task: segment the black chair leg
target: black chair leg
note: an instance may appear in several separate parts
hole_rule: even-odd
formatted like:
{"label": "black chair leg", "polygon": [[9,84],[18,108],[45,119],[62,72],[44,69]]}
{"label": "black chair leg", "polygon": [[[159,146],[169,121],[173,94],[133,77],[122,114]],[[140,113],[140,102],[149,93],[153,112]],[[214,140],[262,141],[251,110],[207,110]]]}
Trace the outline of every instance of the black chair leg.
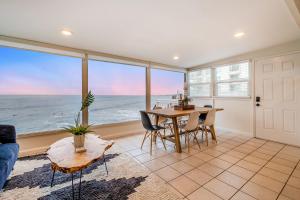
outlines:
{"label": "black chair leg", "polygon": [[74,177],[73,179],[73,173],[71,174],[72,180],[72,199],[74,200],[75,198],[75,197],[74,194],[75,196],[74,191],[74,179],[73,181]]}
{"label": "black chair leg", "polygon": [[79,199],[81,199],[81,182],[82,174],[82,170],[80,171],[80,175],[79,188]]}
{"label": "black chair leg", "polygon": [[105,156],[104,154],[104,162],[107,175],[108,175],[108,170]]}
{"label": "black chair leg", "polygon": [[53,187],[54,178],[55,174],[56,171],[54,169],[53,171],[51,183],[51,187]]}

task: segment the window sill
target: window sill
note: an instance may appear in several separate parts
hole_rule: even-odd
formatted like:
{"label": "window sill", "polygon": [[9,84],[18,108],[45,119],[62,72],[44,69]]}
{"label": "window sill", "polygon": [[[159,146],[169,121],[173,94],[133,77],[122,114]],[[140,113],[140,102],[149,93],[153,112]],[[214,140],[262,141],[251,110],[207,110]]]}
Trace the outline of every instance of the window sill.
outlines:
{"label": "window sill", "polygon": [[[34,137],[39,136],[53,135],[57,134],[61,134],[68,133],[64,130],[60,129],[56,130],[43,131],[37,132],[25,133],[17,135],[16,138],[19,139]],[[119,122],[107,124],[99,124],[94,125],[91,127],[92,129],[105,128],[113,127],[118,126],[122,126],[131,125],[140,122],[140,120],[133,120],[131,121]]]}

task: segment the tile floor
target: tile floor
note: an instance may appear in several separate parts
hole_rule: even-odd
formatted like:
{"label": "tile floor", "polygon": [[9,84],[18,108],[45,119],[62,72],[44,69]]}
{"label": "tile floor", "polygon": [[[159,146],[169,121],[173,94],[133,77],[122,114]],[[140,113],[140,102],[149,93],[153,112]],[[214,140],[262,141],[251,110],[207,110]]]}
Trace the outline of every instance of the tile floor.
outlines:
{"label": "tile floor", "polygon": [[300,199],[300,148],[260,139],[253,138],[243,135],[218,131],[218,143],[214,145],[211,141],[208,147],[203,143],[200,150],[197,145],[193,145],[189,153],[182,141],[183,151],[181,154],[175,152],[174,144],[167,142],[167,151],[163,148],[162,143],[158,141],[153,150],[152,156],[150,156],[149,149],[149,140],[145,142],[143,149],[140,148],[143,134],[117,139],[116,144],[120,146],[126,153],[134,158],[141,164],[160,177],[176,193],[184,199],[195,200],[217,199],[248,200],[263,199],[270,200],[277,199],[281,200]]}

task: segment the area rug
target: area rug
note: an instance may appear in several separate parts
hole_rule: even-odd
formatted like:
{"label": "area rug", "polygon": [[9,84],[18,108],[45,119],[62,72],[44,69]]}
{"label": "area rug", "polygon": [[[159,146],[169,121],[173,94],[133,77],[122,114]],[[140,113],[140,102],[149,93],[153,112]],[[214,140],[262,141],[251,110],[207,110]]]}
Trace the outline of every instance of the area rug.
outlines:
{"label": "area rug", "polygon": [[[108,170],[107,176],[103,160],[98,161],[82,172],[81,199],[88,200],[100,199],[107,200],[144,199],[159,199],[163,200],[172,199],[180,199],[160,178],[153,174],[146,168],[139,164],[130,156],[120,151],[116,145],[106,153],[106,159]],[[0,195],[0,199],[11,200],[34,200],[32,199],[47,200],[72,199],[71,175],[62,173],[56,173],[52,188],[51,184],[52,172],[50,166],[50,162],[45,155],[38,155],[29,157],[22,158],[17,161],[13,172]],[[74,177],[75,199],[78,199],[79,172]]]}

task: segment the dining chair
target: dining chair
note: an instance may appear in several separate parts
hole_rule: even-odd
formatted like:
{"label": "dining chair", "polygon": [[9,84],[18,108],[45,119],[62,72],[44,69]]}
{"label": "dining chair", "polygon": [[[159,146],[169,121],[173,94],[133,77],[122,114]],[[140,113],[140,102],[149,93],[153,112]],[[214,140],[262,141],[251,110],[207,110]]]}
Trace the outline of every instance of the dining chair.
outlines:
{"label": "dining chair", "polygon": [[190,139],[191,135],[194,141],[195,139],[199,147],[200,150],[201,148],[197,138],[197,135],[199,128],[198,122],[199,118],[199,112],[194,112],[189,115],[189,118],[187,122],[182,128],[181,135],[182,133],[185,137],[185,142],[187,143],[188,149],[188,153],[190,150]]}
{"label": "dining chair", "polygon": [[[166,136],[166,130],[168,130],[169,129],[172,135],[173,133],[172,120],[161,116],[159,116],[158,121],[158,123],[157,124],[163,127],[164,127],[164,136]],[[152,108],[154,109],[152,110],[163,109],[163,107],[157,106],[156,105]],[[154,116],[153,121],[154,123],[155,121],[157,116]]]}
{"label": "dining chair", "polygon": [[156,138],[158,136],[160,137],[162,142],[165,149],[166,150],[167,150],[166,147],[164,140],[160,132],[160,130],[164,129],[165,128],[158,125],[154,125],[152,124],[148,114],[144,111],[140,111],[141,119],[143,127],[146,129],[146,133],[145,133],[141,146],[141,150],[145,141],[146,139],[146,138],[150,137],[150,155],[152,155],[152,144],[154,139],[152,138]]}
{"label": "dining chair", "polygon": [[[200,124],[204,122],[207,116],[207,113],[201,113],[199,117],[199,122]],[[202,107],[208,108],[212,108],[212,105],[205,105]]]}
{"label": "dining chair", "polygon": [[215,109],[211,109],[207,114],[206,119],[204,121],[202,125],[202,141],[203,139],[203,135],[205,132],[206,138],[206,143],[208,147],[208,132],[210,132],[210,128],[209,127],[213,126],[215,122],[215,115],[216,111]]}

